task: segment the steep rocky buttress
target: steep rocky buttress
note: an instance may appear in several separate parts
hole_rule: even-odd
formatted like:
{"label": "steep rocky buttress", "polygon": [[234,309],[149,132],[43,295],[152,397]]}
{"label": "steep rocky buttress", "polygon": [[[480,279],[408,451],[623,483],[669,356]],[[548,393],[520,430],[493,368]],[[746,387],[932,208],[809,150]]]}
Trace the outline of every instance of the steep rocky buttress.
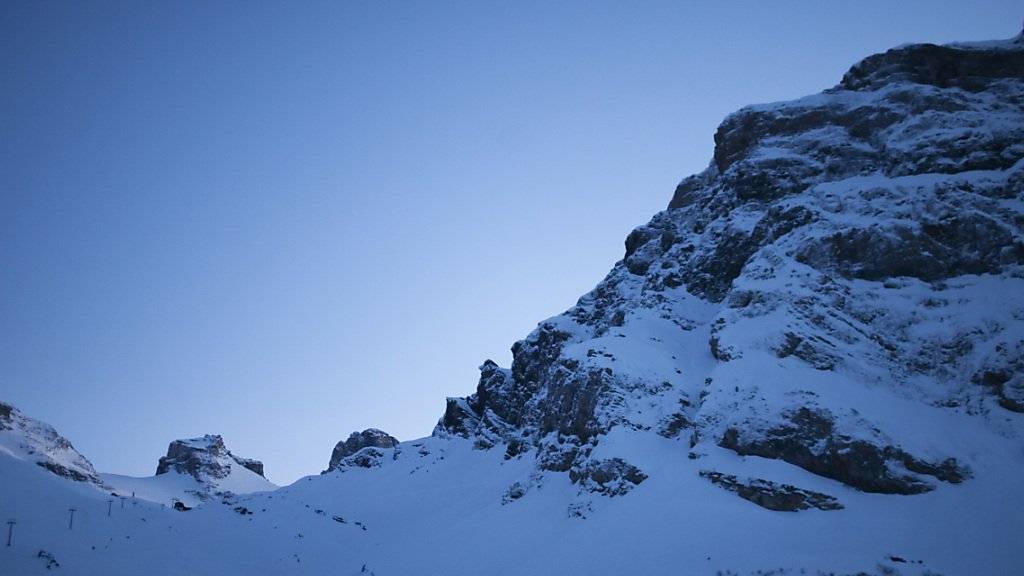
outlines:
{"label": "steep rocky buttress", "polygon": [[[910,45],[872,56],[853,66],[834,89],[794,101],[746,107],[726,118],[716,132],[714,157],[708,169],[679,183],[667,209],[627,236],[625,256],[591,293],[514,345],[510,369],[485,361],[475,395],[449,399],[434,436],[471,438],[479,449],[502,448],[506,458],[534,458],[539,471],[566,472],[582,491],[621,496],[646,479],[619,439],[628,435],[640,442],[675,441],[696,460],[710,446],[784,462],[865,492],[915,494],[971,480],[974,470],[955,442],[928,441],[956,435],[944,422],[972,422],[1008,438],[1020,438],[1024,389],[1024,35],[1008,41],[952,45]],[[759,481],[745,484],[713,470],[701,476],[766,506],[840,508],[829,496]]]}

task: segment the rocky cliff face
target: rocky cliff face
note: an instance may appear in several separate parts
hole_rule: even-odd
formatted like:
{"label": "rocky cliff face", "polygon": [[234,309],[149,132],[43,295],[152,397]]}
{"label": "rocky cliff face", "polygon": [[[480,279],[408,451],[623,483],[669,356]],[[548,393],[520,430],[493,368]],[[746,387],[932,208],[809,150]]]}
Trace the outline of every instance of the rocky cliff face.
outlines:
{"label": "rocky cliff face", "polygon": [[182,474],[190,475],[200,482],[223,479],[230,475],[234,466],[238,466],[263,477],[264,471],[262,461],[237,457],[227,449],[221,436],[217,435],[206,435],[202,437],[184,440],[176,440],[170,443],[166,456],[160,458],[156,472],[157,476],[172,471]]}
{"label": "rocky cliff face", "polygon": [[101,484],[99,477],[91,462],[76,450],[69,441],[58,433],[53,427],[38,420],[26,416],[10,404],[0,402],[0,451],[16,458],[29,461],[54,474],[74,481]]}
{"label": "rocky cliff face", "polygon": [[[1024,35],[1008,41],[944,46],[914,44],[870,57],[852,67],[835,88],[796,101],[747,107],[726,118],[716,133],[714,158],[707,170],[680,182],[667,209],[627,236],[625,256],[592,292],[515,344],[510,369],[485,361],[475,395],[450,399],[434,436],[471,438],[479,449],[503,448],[506,458],[534,457],[538,470],[566,472],[582,491],[621,496],[646,479],[618,440],[627,433],[653,443],[674,438],[696,460],[710,446],[784,462],[869,493],[915,494],[970,480],[974,471],[954,442],[928,441],[953,434],[943,422],[972,423],[1011,439],[1021,437],[1024,401]],[[754,500],[778,502],[777,496],[749,496],[758,480],[741,489],[713,470],[702,475]]]}

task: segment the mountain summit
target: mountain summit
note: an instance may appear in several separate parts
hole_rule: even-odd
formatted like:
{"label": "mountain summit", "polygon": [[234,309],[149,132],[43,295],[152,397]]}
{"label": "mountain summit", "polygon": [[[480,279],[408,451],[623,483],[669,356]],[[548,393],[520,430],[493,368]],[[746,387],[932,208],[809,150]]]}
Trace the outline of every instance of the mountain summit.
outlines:
{"label": "mountain summit", "polygon": [[175,440],[168,447],[167,455],[160,458],[156,472],[157,476],[172,471],[184,474],[188,474],[200,481],[223,479],[230,475],[234,465],[240,466],[262,477],[264,476],[262,461],[240,458],[232,454],[226,447],[220,435],[206,435],[202,437],[185,440]]}
{"label": "mountain summit", "polygon": [[231,502],[239,495],[273,490],[278,487],[266,479],[262,462],[235,456],[226,446],[221,435],[206,435],[196,438],[175,440],[169,444],[166,455],[159,459],[155,477],[135,477],[112,474],[101,474],[104,483],[120,495],[128,495],[158,503],[189,507],[212,501]]}

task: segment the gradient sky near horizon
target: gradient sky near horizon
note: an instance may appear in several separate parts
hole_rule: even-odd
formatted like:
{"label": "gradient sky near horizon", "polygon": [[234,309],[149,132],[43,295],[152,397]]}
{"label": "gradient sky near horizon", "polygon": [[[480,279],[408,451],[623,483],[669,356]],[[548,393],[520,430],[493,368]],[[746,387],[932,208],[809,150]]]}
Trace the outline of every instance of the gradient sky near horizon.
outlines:
{"label": "gradient sky near horizon", "polygon": [[745,104],[795,98],[833,86],[855,60],[902,43],[1006,38],[1021,31],[1020,2],[462,2],[257,3],[243,2],[6,2],[0,12],[0,398],[57,427],[102,471],[149,476],[172,439],[220,432],[235,454],[264,460],[270,480],[283,484],[325,468],[333,445],[354,430],[377,426],[404,440],[428,435],[443,411],[445,397],[472,393],[484,358],[509,365],[511,344],[594,286],[622,255],[625,235],[666,206],[677,181],[709,164],[714,129],[725,115]]}

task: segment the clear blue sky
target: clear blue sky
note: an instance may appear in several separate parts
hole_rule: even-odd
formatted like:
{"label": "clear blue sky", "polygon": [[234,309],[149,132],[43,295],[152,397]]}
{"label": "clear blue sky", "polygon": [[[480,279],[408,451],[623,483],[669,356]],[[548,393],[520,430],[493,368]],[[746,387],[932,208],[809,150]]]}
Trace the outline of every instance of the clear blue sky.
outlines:
{"label": "clear blue sky", "polygon": [[723,116],[744,104],[792,98],[831,87],[858,58],[905,42],[991,39],[1016,35],[1024,15],[1019,2],[785,2],[773,7],[766,3],[526,2],[194,3],[3,2],[0,12],[0,397],[55,425],[103,471],[150,475],[171,439],[220,432],[236,454],[264,460],[270,479],[282,483],[324,469],[335,441],[371,425],[407,440],[430,433],[448,396],[472,393],[484,358],[510,363],[509,347],[542,320],[569,307],[621,257],[624,236],[667,204],[677,180],[708,165],[714,129]]}

